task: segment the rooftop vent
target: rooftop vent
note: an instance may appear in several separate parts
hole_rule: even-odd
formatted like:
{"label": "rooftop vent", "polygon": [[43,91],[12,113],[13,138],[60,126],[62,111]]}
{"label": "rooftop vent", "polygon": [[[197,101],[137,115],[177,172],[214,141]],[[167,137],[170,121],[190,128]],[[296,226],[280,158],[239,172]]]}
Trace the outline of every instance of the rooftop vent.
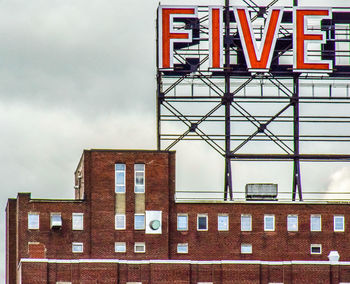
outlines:
{"label": "rooftop vent", "polygon": [[246,194],[246,200],[277,200],[278,189],[278,185],[276,184],[246,184],[245,190]]}

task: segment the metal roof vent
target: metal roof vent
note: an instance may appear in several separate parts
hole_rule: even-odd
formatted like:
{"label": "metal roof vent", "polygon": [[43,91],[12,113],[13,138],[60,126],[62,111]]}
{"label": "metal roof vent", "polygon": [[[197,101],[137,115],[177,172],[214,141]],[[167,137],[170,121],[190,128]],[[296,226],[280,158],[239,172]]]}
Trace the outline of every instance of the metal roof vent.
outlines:
{"label": "metal roof vent", "polygon": [[278,185],[276,184],[246,184],[245,190],[246,194],[246,200],[277,200],[278,190]]}
{"label": "metal roof vent", "polygon": [[61,213],[51,213],[50,224],[51,229],[61,229],[62,225],[62,222]]}

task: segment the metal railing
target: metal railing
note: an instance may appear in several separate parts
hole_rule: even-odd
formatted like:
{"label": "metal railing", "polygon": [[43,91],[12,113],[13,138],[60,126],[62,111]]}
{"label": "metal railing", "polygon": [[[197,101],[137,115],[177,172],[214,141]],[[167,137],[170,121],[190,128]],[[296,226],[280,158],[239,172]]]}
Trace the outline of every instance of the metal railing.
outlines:
{"label": "metal railing", "polygon": [[[181,203],[192,202],[190,203],[197,202],[217,203],[220,202],[266,202],[292,202],[291,193],[290,191],[279,191],[276,199],[247,199],[245,191],[234,191],[234,195],[235,197],[233,201],[224,201],[224,197],[223,192],[219,190],[215,191],[211,190],[177,190],[175,196],[175,201]],[[350,203],[350,192],[322,191],[303,191],[303,201],[300,201],[301,203],[312,202],[333,203],[334,202],[346,203]]]}

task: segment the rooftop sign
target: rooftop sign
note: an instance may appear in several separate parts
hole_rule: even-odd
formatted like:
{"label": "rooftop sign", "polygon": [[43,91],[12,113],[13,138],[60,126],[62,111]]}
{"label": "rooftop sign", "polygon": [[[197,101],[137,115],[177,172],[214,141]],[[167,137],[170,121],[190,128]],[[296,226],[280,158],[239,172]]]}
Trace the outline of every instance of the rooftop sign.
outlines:
{"label": "rooftop sign", "polygon": [[[350,72],[350,64],[341,64],[335,59],[345,52],[349,52],[349,44],[344,51],[344,47],[336,44],[341,41],[341,32],[345,25],[350,25],[350,11],[328,8],[302,7],[271,7],[265,17],[261,17],[260,26],[251,17],[250,11],[245,7],[231,7],[230,16],[230,35],[224,35],[224,9],[220,6],[208,6],[205,10],[209,19],[207,29],[207,37],[200,36],[199,29],[203,15],[203,7],[193,6],[159,6],[158,11],[158,69],[170,72],[187,69],[178,62],[177,64],[174,60],[177,50],[203,45],[205,41],[207,45],[206,51],[208,58],[207,70],[213,71],[213,75],[220,75],[224,69],[224,57],[223,52],[225,45],[230,44],[233,55],[237,56],[237,61],[231,68],[233,73],[237,72],[248,75],[253,72],[282,72],[286,74],[296,72],[304,72],[331,73],[338,76],[345,72]],[[182,55],[190,65],[199,65],[199,56],[190,55]],[[288,54],[291,63],[284,64],[279,62],[279,58]],[[198,15],[201,8],[201,16]]]}

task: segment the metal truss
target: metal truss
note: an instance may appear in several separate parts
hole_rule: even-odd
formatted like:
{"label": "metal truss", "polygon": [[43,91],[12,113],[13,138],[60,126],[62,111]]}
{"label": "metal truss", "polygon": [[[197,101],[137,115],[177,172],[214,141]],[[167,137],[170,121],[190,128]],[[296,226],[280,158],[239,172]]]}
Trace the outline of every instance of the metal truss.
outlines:
{"label": "metal truss", "polygon": [[[321,29],[327,25],[331,44],[324,45],[321,50],[309,50],[310,54],[333,59],[334,72],[328,75],[317,74],[291,73],[292,26],[290,20],[282,21],[270,72],[249,74],[243,59],[243,52],[238,36],[238,32],[232,16],[229,0],[225,0],[224,19],[224,71],[209,70],[208,65],[208,7],[199,7],[199,20],[179,21],[177,29],[191,28],[195,33],[194,43],[181,46],[174,46],[174,71],[168,71],[157,68],[157,149],[171,150],[179,141],[200,140],[211,146],[225,161],[224,200],[233,200],[233,191],[231,162],[244,160],[265,161],[289,161],[293,163],[292,200],[303,200],[300,161],[350,161],[350,155],[333,153],[306,153],[301,149],[301,145],[323,143],[341,142],[350,143],[350,134],[344,135],[350,123],[350,115],[332,114],[327,113],[328,106],[337,104],[346,105],[350,103],[348,79],[350,78],[350,63],[345,66],[338,64],[341,60],[350,60],[350,51],[335,50],[337,43],[350,43],[350,32],[348,28],[338,29],[338,35],[333,27],[339,22],[325,22]],[[278,0],[273,1],[265,7],[258,6],[253,0],[243,0],[251,12],[252,21],[264,23],[266,13],[270,7],[276,4]],[[345,125],[343,133],[315,133],[307,131],[300,132],[301,125],[313,124],[315,129],[323,130],[321,125]],[[301,113],[301,108],[310,105],[326,105],[325,111],[321,115]],[[253,153],[247,146],[252,143],[262,143],[269,148],[259,153]],[[342,7],[335,11],[342,24]],[[322,92],[315,93],[315,86],[322,86]],[[261,27],[254,27],[257,37]],[[297,0],[293,0],[293,6],[298,6]],[[288,7],[287,14],[291,13],[292,7]],[[308,91],[300,90],[306,86]],[[177,123],[173,128],[167,126]]]}

